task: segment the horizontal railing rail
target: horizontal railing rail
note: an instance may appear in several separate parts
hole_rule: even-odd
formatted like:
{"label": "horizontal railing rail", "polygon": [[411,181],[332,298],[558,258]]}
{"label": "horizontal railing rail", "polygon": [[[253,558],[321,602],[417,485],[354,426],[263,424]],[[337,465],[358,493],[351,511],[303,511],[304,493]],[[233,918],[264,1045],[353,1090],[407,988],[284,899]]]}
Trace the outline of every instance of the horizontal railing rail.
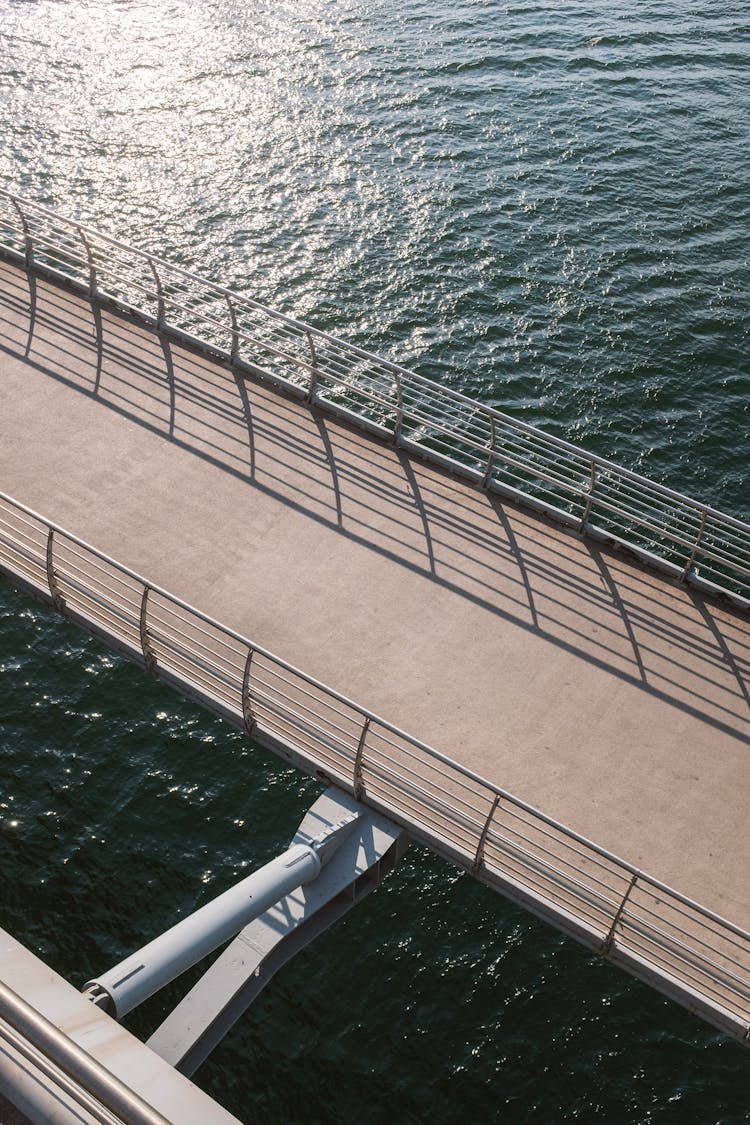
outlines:
{"label": "horizontal railing rail", "polygon": [[92,298],[115,305],[250,370],[328,410],[343,415],[420,456],[450,467],[482,486],[506,494],[592,536],[621,542],[651,563],[699,587],[724,591],[745,606],[750,605],[750,524],[734,518],[474,400],[236,292],[204,280],[186,270],[0,189],[0,254],[84,289]]}
{"label": "horizontal railing rail", "polygon": [[416,838],[599,952],[692,1008],[726,1032],[746,1041],[750,1033],[750,934],[655,879],[447,757],[137,574],[12,498],[0,493],[0,570],[160,678],[193,697],[312,774],[330,780],[404,826]]}
{"label": "horizontal railing rail", "polygon": [[112,1125],[116,1121],[128,1125],[170,1125],[169,1119],[155,1109],[62,1030],[29,1004],[6,984],[0,980],[0,1040],[7,1052],[16,1052],[23,1061],[19,1066],[33,1075],[32,1086],[38,1070],[44,1075],[46,1085],[63,1094],[54,1119],[61,1120],[67,1116],[63,1100],[66,1096],[82,1111],[81,1115],[71,1106],[69,1121],[95,1120],[103,1125]]}

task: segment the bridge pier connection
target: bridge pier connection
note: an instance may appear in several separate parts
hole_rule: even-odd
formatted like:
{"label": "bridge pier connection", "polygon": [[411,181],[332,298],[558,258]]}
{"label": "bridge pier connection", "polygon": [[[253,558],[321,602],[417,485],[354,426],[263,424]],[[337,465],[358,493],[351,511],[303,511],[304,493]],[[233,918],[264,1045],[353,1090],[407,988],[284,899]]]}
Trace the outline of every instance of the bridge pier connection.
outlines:
{"label": "bridge pier connection", "polygon": [[364,808],[352,798],[331,787],[311,806],[287,851],[146,945],[124,961],[85,985],[84,994],[118,1020],[230,938],[230,945],[150,1038],[147,1045],[186,1075],[192,1074],[283,964],[374,889],[402,857],[408,845],[408,835],[385,818]]}
{"label": "bridge pier connection", "polygon": [[[4,1095],[22,1121],[47,1125],[50,1121],[138,1125],[165,1125],[190,1121],[221,1125],[237,1122],[178,1075],[192,1075],[281,966],[377,887],[407,851],[408,837],[399,827],[331,787],[311,807],[284,853],[171,928],[121,963],[84,986],[83,995],[90,1005],[71,995],[71,987],[0,930],[0,965],[5,983],[0,983],[0,1112]],[[113,1024],[215,949],[229,942],[224,951],[144,1045]],[[38,1007],[40,991],[44,1008],[56,1013],[55,1023]],[[156,1074],[159,1080],[156,1096],[151,1088]]]}

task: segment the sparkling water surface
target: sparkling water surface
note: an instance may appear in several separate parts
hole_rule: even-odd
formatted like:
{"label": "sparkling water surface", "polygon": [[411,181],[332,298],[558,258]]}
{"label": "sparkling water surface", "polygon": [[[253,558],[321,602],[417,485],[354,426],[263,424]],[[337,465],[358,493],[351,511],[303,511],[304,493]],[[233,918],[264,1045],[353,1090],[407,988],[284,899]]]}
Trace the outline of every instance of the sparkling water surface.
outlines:
{"label": "sparkling water surface", "polygon": [[[700,0],[643,3],[335,2],[0,2],[0,184],[223,282],[744,518],[748,518],[750,157],[750,13],[746,3]],[[241,1118],[260,1121],[509,1121],[737,1122],[749,1120],[750,1056],[719,1033],[416,847],[382,888],[280,973],[196,1078]],[[320,788],[5,585],[0,588],[0,756],[0,922],[77,984],[107,966],[280,850]],[[129,1019],[146,1036],[185,986],[177,985]]]}

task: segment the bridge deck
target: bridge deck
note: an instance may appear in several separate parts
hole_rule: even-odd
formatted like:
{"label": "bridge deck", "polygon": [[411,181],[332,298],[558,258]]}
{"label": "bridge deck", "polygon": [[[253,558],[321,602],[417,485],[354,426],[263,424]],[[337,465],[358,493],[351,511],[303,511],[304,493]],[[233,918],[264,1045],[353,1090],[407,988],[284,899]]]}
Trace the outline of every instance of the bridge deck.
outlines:
{"label": "bridge deck", "polygon": [[0,262],[0,487],[115,558],[479,773],[740,925],[749,928],[747,797],[750,786],[750,623],[744,614],[678,586],[633,562],[405,454],[131,321],[39,278],[30,284],[22,270]]}

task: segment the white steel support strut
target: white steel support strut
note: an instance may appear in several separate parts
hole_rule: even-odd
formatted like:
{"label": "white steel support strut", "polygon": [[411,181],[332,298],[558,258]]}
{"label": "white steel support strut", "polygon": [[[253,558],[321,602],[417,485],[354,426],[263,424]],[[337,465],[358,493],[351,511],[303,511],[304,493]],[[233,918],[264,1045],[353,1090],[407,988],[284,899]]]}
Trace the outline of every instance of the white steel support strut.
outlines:
{"label": "white steel support strut", "polygon": [[148,1041],[148,1046],[182,1073],[190,1075],[217,1044],[281,965],[379,884],[405,852],[409,839],[402,829],[383,816],[357,803],[356,799],[331,786],[305,816],[287,851],[180,922],[107,972],[89,981],[83,990],[94,1003],[119,1019],[229,939],[235,939]]}
{"label": "white steel support strut", "polygon": [[148,1040],[148,1046],[185,1075],[191,1075],[285,962],[378,886],[401,858],[408,847],[408,835],[387,818],[358,804],[352,797],[331,786],[305,815],[293,842],[303,844],[325,828],[353,814],[354,823],[318,877],[286,895],[262,915],[249,923]]}
{"label": "white steel support strut", "polygon": [[343,836],[352,827],[355,818],[350,814],[337,824],[329,825],[308,843],[294,843],[281,855],[183,920],[104,974],[88,982],[84,987],[94,1001],[119,1019],[236,934],[249,922],[296,888],[316,879]]}

